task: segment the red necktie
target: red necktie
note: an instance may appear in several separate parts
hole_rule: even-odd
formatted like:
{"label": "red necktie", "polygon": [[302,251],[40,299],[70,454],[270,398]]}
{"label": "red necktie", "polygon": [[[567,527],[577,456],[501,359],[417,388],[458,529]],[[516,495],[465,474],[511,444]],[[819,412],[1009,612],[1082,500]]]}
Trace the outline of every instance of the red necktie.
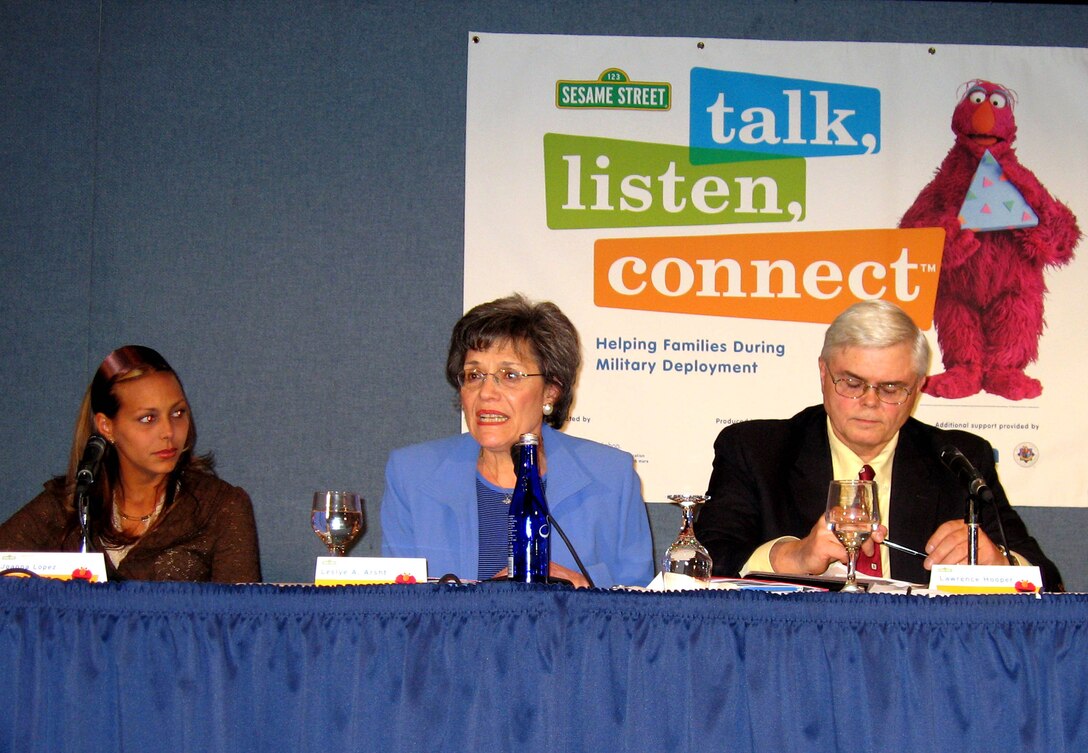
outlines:
{"label": "red necktie", "polygon": [[[862,552],[859,553],[857,563],[857,572],[868,576],[877,577],[882,577],[882,567],[880,547],[876,545],[872,556],[867,556]],[[859,474],[859,479],[863,481],[875,481],[875,472],[868,464],[864,464]]]}

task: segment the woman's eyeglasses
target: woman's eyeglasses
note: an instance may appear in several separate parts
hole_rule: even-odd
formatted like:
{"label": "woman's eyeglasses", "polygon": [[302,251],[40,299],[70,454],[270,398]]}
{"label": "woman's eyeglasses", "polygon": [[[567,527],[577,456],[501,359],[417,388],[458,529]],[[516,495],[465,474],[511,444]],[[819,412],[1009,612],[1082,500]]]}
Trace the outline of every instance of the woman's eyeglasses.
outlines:
{"label": "woman's eyeglasses", "polygon": [[492,373],[484,372],[477,369],[467,369],[458,374],[457,381],[460,388],[466,390],[477,390],[481,388],[488,377],[492,377],[497,385],[501,388],[509,390],[519,389],[529,377],[544,376],[539,373],[526,373],[503,367]]}

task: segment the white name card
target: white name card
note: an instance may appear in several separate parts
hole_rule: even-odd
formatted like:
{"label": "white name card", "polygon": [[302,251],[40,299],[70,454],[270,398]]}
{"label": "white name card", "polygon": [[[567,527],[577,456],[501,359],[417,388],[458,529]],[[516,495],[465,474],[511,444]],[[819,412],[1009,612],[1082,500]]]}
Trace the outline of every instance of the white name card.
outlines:
{"label": "white name card", "polygon": [[1041,570],[1036,566],[1006,566],[934,565],[931,571],[929,590],[937,594],[1038,594],[1042,586]]}
{"label": "white name card", "polygon": [[425,558],[359,557],[337,557],[326,556],[317,558],[314,585],[352,585],[406,583],[427,583],[427,567]]}
{"label": "white name card", "polygon": [[89,582],[107,582],[107,577],[104,556],[101,552],[86,553],[23,552],[0,552],[0,571],[11,569],[20,569],[30,571],[37,575],[62,580],[81,580]]}

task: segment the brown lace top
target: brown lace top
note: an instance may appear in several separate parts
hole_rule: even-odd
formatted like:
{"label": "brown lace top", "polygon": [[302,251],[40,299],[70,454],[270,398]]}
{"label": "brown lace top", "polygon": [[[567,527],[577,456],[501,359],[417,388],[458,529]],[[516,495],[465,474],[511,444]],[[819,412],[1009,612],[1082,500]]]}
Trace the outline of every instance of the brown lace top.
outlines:
{"label": "brown lace top", "polygon": [[[211,581],[225,583],[259,582],[261,578],[256,527],[251,500],[245,491],[209,474],[190,472],[183,475],[180,487],[171,506],[164,510],[152,526],[134,545],[116,569],[106,557],[109,578],[161,581]],[[45,490],[0,526],[0,551],[80,551],[80,535],[60,477],[45,483]]]}

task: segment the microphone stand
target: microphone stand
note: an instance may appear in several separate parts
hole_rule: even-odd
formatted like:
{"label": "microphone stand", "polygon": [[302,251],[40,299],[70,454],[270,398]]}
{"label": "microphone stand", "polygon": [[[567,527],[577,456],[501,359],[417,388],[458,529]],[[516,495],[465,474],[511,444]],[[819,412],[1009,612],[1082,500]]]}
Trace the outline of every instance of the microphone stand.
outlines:
{"label": "microphone stand", "polygon": [[979,528],[976,505],[976,495],[972,492],[968,497],[966,521],[968,532],[968,565],[977,565],[978,551],[978,532]]}
{"label": "microphone stand", "polygon": [[89,502],[87,493],[85,489],[77,489],[76,494],[76,504],[79,521],[81,529],[81,547],[80,551],[85,554],[92,551],[90,543],[91,538],[89,526]]}

